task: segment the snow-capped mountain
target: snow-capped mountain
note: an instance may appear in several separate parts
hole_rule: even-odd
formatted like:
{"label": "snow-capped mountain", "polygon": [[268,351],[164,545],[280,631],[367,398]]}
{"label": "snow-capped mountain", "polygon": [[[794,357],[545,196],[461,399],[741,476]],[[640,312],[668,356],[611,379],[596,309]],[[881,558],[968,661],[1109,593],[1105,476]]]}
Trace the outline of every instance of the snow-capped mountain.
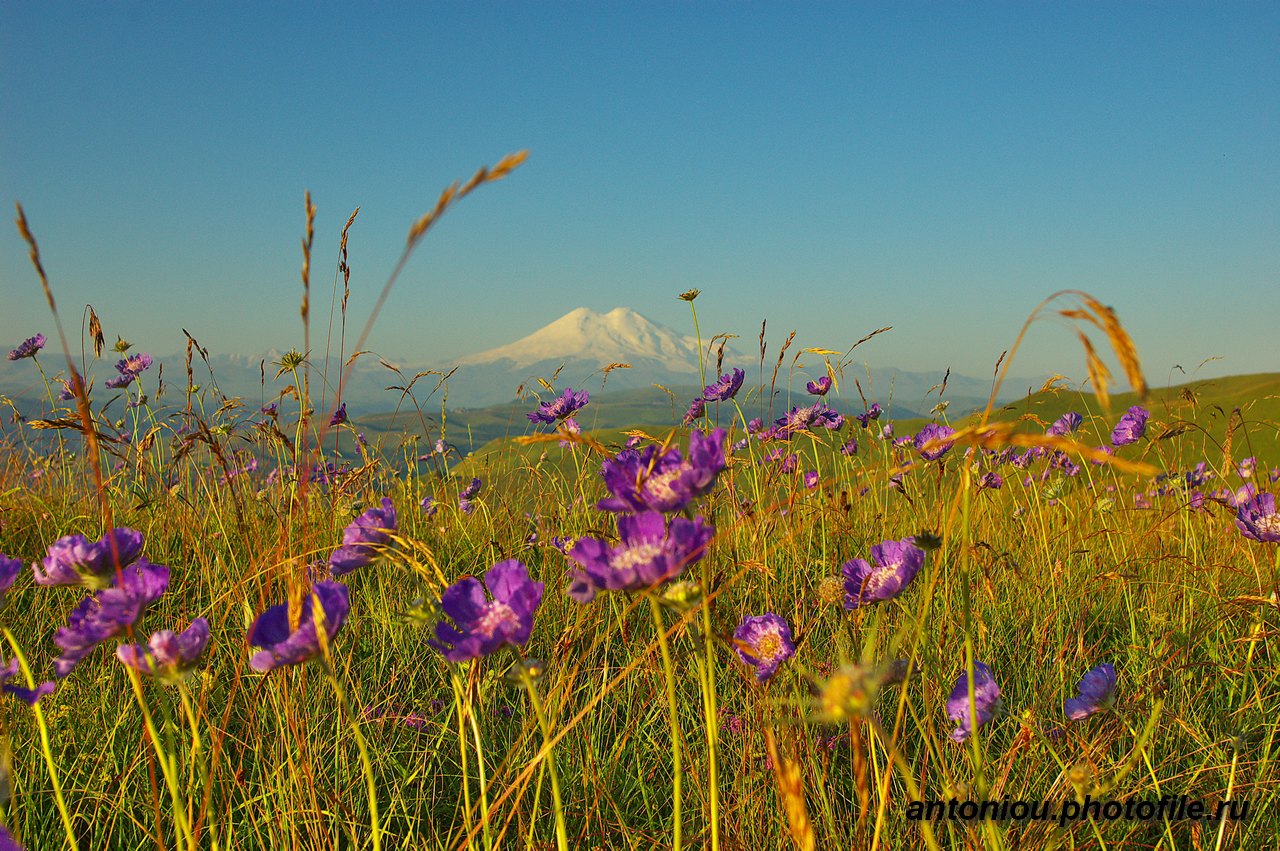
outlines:
{"label": "snow-capped mountain", "polygon": [[666,370],[693,375],[698,371],[697,341],[657,324],[628,308],[618,307],[603,314],[581,306],[535,332],[510,344],[458,359],[455,364],[463,367],[507,361],[515,368],[527,368],[544,361],[585,359],[595,361],[601,366],[611,362],[631,362],[637,360],[661,365]]}

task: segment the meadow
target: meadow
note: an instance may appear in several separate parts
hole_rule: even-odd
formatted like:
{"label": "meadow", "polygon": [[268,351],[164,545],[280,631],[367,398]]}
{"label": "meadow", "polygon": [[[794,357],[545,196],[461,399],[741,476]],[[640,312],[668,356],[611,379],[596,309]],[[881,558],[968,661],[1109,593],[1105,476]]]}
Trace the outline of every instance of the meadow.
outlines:
{"label": "meadow", "polygon": [[[342,377],[314,373],[304,348],[265,373],[263,399],[228,399],[200,371],[203,349],[188,336],[185,374],[171,368],[162,391],[146,354],[104,345],[110,324],[89,308],[81,339],[35,337],[14,351],[49,388],[40,417],[10,416],[0,432],[0,659],[6,692],[0,705],[0,849],[888,848],[1280,848],[1280,681],[1274,649],[1280,625],[1276,375],[1149,391],[1135,348],[1115,314],[1090,295],[1054,294],[1031,315],[1076,327],[1091,380],[1087,393],[1058,379],[1018,404],[952,412],[941,385],[929,420],[894,420],[857,376],[860,340],[839,351],[761,339],[756,363],[719,362],[714,341],[703,341],[705,392],[665,428],[592,429],[600,387],[566,387],[549,375],[513,416],[523,427],[462,459],[426,417],[446,376],[419,376],[410,398],[424,429],[410,440],[364,429],[340,407]],[[410,232],[404,256],[377,301],[380,310],[415,246],[455,202],[520,165],[516,155],[450,189]],[[347,242],[344,230],[332,300],[342,330],[324,343],[350,364],[376,321],[376,308],[353,347],[346,342]],[[312,346],[312,207],[308,197],[300,317]],[[35,237],[20,209],[19,227],[31,247],[34,280],[56,305]],[[1106,360],[1119,364],[1129,391],[1112,394]],[[825,403],[838,396],[864,413],[843,417]],[[691,327],[701,336],[695,291],[688,292]],[[1018,334],[1000,369],[1017,359]]]}

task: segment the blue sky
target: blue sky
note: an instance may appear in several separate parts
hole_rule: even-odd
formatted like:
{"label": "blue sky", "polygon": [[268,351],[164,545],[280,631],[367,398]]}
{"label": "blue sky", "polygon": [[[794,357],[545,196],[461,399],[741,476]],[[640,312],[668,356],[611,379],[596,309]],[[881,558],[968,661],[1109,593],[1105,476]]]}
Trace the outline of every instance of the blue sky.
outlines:
{"label": "blue sky", "polygon": [[[107,329],[156,354],[179,351],[184,326],[214,351],[250,353],[301,344],[298,304],[304,190],[318,205],[312,290],[320,342],[336,269],[338,234],[353,208],[362,207],[350,237],[353,324],[360,325],[399,254],[408,228],[448,183],[523,147],[530,159],[513,177],[470,196],[429,235],[398,284],[369,344],[389,357],[429,363],[509,342],[580,305],[605,310],[623,304],[679,329],[692,329],[680,292],[698,286],[703,332],[735,331],[749,352],[765,318],[774,349],[793,327],[801,344],[842,349],[880,325],[896,329],[858,350],[871,364],[987,375],[1037,302],[1059,288],[1084,288],[1115,307],[1135,338],[1153,384],[1216,355],[1201,375],[1280,369],[1274,323],[1280,252],[1280,7],[1273,3],[943,4],[514,2],[399,4],[5,4],[0,13],[0,198],[24,204],[70,331],[91,301]],[[0,228],[0,344],[53,328],[15,228]],[[1013,372],[1085,375],[1080,349],[1062,323],[1043,323],[1030,336]]]}

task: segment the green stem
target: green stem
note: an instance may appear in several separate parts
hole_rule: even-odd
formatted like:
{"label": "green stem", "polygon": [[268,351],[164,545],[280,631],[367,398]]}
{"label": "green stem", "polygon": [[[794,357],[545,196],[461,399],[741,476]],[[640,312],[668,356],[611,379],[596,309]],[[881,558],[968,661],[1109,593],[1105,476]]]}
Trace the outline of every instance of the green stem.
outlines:
{"label": "green stem", "polygon": [[[56,805],[66,833],[67,845],[73,851],[77,851],[78,845],[71,820],[62,792],[59,776],[53,757],[48,728],[41,706],[38,701],[31,707],[40,734],[42,753],[55,797]],[[28,688],[35,689],[35,683],[22,650],[9,630],[5,627],[3,634],[19,664]]]}
{"label": "green stem", "polygon": [[675,676],[669,646],[657,597],[650,595],[649,601],[662,659],[669,713],[671,758],[673,767],[672,846],[673,851],[680,851],[682,844],[682,763],[680,743],[680,728],[675,690]]}
{"label": "green stem", "polygon": [[366,741],[349,703],[344,689],[330,659],[326,658],[324,666],[327,677],[344,712],[348,725],[352,732],[359,754],[366,787],[370,811],[370,824],[372,835],[372,846],[375,851],[381,851],[381,829],[376,784]]}
{"label": "green stem", "polygon": [[173,810],[173,817],[181,834],[185,838],[188,849],[194,850],[197,846],[187,818],[187,810],[185,798],[179,788],[175,774],[176,764],[176,755],[171,759],[166,753],[143,693],[140,675],[134,668],[127,668],[135,699],[140,709],[147,733],[160,764],[164,780],[170,794]]}
{"label": "green stem", "polygon": [[568,851],[567,836],[560,786],[553,748],[551,744],[552,737],[550,725],[532,677],[518,649],[513,645],[508,645],[516,659],[516,667],[529,696],[542,733],[546,754],[545,764],[550,778],[557,843],[558,851]]}

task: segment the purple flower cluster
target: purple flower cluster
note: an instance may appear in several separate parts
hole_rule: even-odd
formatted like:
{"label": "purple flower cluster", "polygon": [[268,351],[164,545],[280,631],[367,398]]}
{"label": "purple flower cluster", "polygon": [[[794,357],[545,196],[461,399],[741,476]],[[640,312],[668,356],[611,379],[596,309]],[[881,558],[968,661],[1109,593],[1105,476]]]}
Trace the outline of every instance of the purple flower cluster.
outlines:
{"label": "purple flower cluster", "polygon": [[775,420],[773,426],[766,430],[758,431],[756,435],[760,440],[790,440],[795,434],[819,428],[836,431],[843,427],[844,417],[820,399],[816,404],[809,406],[795,406],[785,415]]}
{"label": "purple flower cluster", "polygon": [[565,419],[573,415],[587,404],[589,400],[589,395],[587,391],[576,392],[571,388],[566,388],[563,394],[552,401],[541,403],[537,411],[525,415],[531,423],[553,424],[559,420]]}
{"label": "purple flower cluster", "polygon": [[956,683],[946,703],[947,716],[959,725],[951,734],[952,741],[965,742],[975,729],[991,720],[1000,706],[1000,689],[990,668],[982,662],[974,662],[973,699],[972,708],[970,703],[968,670],[962,673]]}
{"label": "purple flower cluster", "polygon": [[144,559],[121,571],[119,582],[84,599],[69,616],[67,625],[58,629],[52,640],[63,651],[55,661],[56,676],[61,679],[69,675],[79,662],[104,641],[120,636],[136,623],[145,608],[159,598],[167,588],[170,577],[169,567],[150,563]]}
{"label": "purple flower cluster", "polygon": [[[877,403],[873,403],[863,414],[856,415],[856,418],[862,428],[867,428],[872,421],[877,421],[880,417],[883,411],[882,407]],[[893,434],[890,430],[889,435]]]}
{"label": "purple flower cluster", "polygon": [[254,670],[265,673],[275,668],[302,663],[319,655],[333,641],[345,622],[350,610],[349,589],[339,582],[316,582],[292,612],[289,603],[279,604],[269,608],[255,620],[248,633],[248,644],[262,649],[251,657],[250,665]]}
{"label": "purple flower cluster", "polygon": [[599,510],[621,512],[674,512],[682,510],[694,499],[708,492],[725,466],[724,448],[725,430],[716,428],[709,436],[696,431],[690,433],[687,459],[676,447],[661,453],[658,446],[650,445],[643,450],[626,449],[603,463],[602,478],[611,496],[599,502]]}
{"label": "purple flower cluster", "polygon": [[333,575],[338,577],[369,564],[376,556],[379,549],[389,544],[391,534],[397,531],[397,515],[391,499],[383,497],[380,507],[369,508],[343,531],[343,544],[335,550],[328,561]]}
{"label": "purple flower cluster", "polygon": [[946,440],[956,432],[951,427],[934,423],[929,423],[924,426],[914,438],[913,443],[915,447],[926,461],[932,461],[940,459],[952,448],[953,442]]}
{"label": "purple flower cluster", "polygon": [[897,597],[914,578],[924,564],[925,551],[916,545],[912,537],[899,541],[887,540],[871,547],[872,563],[860,558],[851,560],[842,565],[841,572],[844,577],[845,599],[845,608],[851,610]]}
{"label": "purple flower cluster", "polygon": [[1280,542],[1280,515],[1277,511],[1274,494],[1261,493],[1237,504],[1236,525],[1245,537],[1258,542]]}
{"label": "purple flower cluster", "polygon": [[772,678],[781,663],[792,657],[796,650],[791,630],[785,619],[773,613],[757,616],[745,616],[733,635],[735,650],[740,659],[746,664],[755,668],[755,675],[759,683],[763,684]]}
{"label": "purple flower cluster", "polygon": [[1136,405],[1129,408],[1114,428],[1111,437],[1112,445],[1118,447],[1134,443],[1144,436],[1149,416],[1149,412],[1142,407]]}
{"label": "purple flower cluster", "polygon": [[573,574],[574,583],[579,586],[572,596],[584,603],[593,598],[597,590],[622,591],[653,587],[680,575],[686,567],[703,558],[715,530],[700,517],[694,520],[681,517],[672,518],[669,525],[662,513],[651,511],[618,517],[620,543],[615,546],[596,538],[580,538],[567,554],[582,567]]}
{"label": "purple flower cluster", "polygon": [[1107,707],[1112,703],[1117,682],[1117,675],[1114,666],[1103,662],[1085,674],[1077,686],[1077,696],[1064,702],[1064,713],[1070,720],[1083,720]]}
{"label": "purple flower cluster", "polygon": [[741,388],[745,375],[744,369],[734,368],[731,372],[721,376],[716,381],[705,387],[701,399],[705,402],[723,402],[733,399]]}
{"label": "purple flower cluster", "polygon": [[15,581],[23,566],[22,559],[12,559],[0,552],[0,610],[4,607],[6,594]]}
{"label": "purple flower cluster", "polygon": [[1051,436],[1063,436],[1073,432],[1083,423],[1083,418],[1081,414],[1074,412],[1068,412],[1060,417],[1046,429],[1046,435]]}
{"label": "purple flower cluster", "polygon": [[148,353],[140,353],[122,359],[115,364],[117,375],[105,381],[105,386],[115,389],[120,389],[126,387],[139,377],[141,373],[150,367],[154,361]]}
{"label": "purple flower cluster", "polygon": [[832,384],[831,378],[826,375],[819,377],[816,381],[807,382],[806,389],[809,394],[817,396],[825,396],[830,391]]}
{"label": "purple flower cluster", "polygon": [[209,623],[204,617],[197,617],[182,633],[176,633],[171,630],[161,630],[154,633],[146,645],[120,645],[115,653],[121,663],[143,674],[153,675],[167,681],[176,681],[192,670],[208,643],[210,636]]}
{"label": "purple flower cluster", "polygon": [[[483,586],[475,577],[466,577],[445,590],[440,601],[441,610],[453,622],[442,621],[436,624],[434,638],[427,641],[449,661],[459,662],[490,655],[505,644],[525,645],[532,632],[534,614],[540,605],[544,588],[544,583],[532,581],[524,564],[516,560],[506,560],[496,564],[486,573]],[[486,599],[485,588],[493,599]]]}
{"label": "purple flower cluster", "polygon": [[32,565],[35,583],[42,586],[81,585],[95,589],[107,588],[114,583],[118,571],[136,562],[140,556],[143,544],[143,534],[133,529],[121,527],[110,530],[96,541],[91,542],[82,534],[73,534],[59,539],[49,546],[41,566]]}
{"label": "purple flower cluster", "polygon": [[45,346],[47,341],[44,334],[36,334],[36,335],[26,339],[16,348],[10,351],[7,359],[11,361],[16,361],[22,359],[32,358]]}

